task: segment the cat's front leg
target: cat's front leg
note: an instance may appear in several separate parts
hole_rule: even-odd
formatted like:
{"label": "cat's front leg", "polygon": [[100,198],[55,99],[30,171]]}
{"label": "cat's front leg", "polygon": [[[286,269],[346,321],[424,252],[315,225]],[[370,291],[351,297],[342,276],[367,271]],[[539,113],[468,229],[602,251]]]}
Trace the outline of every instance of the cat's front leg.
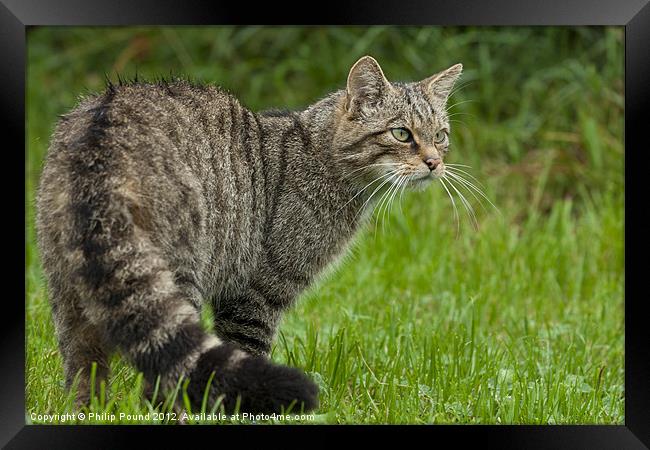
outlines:
{"label": "cat's front leg", "polygon": [[218,298],[212,301],[215,330],[216,334],[224,340],[234,342],[250,353],[258,355],[268,355],[272,345],[281,312],[277,305],[267,300],[260,290],[250,286],[243,294],[228,298]]}

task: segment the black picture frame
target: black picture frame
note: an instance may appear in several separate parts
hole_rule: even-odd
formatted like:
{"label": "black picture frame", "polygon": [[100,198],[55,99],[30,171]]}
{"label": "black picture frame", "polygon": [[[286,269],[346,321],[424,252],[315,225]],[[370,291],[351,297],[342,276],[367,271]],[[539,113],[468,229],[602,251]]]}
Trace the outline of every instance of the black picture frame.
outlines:
{"label": "black picture frame", "polygon": [[[7,174],[18,174],[8,156],[20,159],[21,142],[26,153],[25,119],[26,27],[40,25],[184,25],[249,23],[284,24],[370,25],[391,23],[406,25],[616,25],[625,27],[625,177],[626,197],[625,220],[625,424],[620,426],[598,425],[565,426],[561,425],[531,426],[504,425],[492,426],[340,426],[258,426],[253,429],[266,438],[282,436],[289,445],[310,445],[314,440],[312,433],[323,430],[333,441],[341,430],[357,432],[362,438],[395,436],[396,432],[427,434],[425,442],[433,446],[450,439],[458,445],[473,442],[475,446],[504,449],[641,449],[650,447],[650,358],[647,352],[650,335],[647,316],[642,313],[647,296],[643,283],[648,243],[649,208],[645,206],[643,181],[648,179],[641,155],[646,151],[648,139],[644,119],[650,105],[650,0],[501,0],[493,1],[445,0],[338,2],[285,6],[272,2],[262,5],[243,2],[216,2],[157,0],[104,1],[92,0],[0,0],[0,120],[5,148],[2,157],[6,169],[2,171],[4,221],[10,227],[3,239],[7,251],[15,243],[13,258],[6,257],[5,284],[18,286],[21,277],[16,259],[25,258],[25,247],[18,240],[21,210],[24,219],[25,197],[21,208],[15,180]],[[251,427],[60,426],[25,425],[24,303],[19,298],[21,289],[17,286],[15,296],[3,289],[0,365],[4,381],[0,385],[0,444],[9,448],[113,448],[134,442],[135,437],[145,438],[151,447],[155,439],[164,439],[169,447],[175,437],[192,446],[199,439],[218,445],[225,433],[246,440],[250,439]]]}

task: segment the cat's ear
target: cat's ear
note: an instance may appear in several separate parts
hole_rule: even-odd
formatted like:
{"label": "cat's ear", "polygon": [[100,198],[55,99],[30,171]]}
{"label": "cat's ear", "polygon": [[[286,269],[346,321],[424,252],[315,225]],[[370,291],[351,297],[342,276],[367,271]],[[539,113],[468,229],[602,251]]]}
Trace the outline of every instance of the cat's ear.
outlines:
{"label": "cat's ear", "polygon": [[455,83],[462,73],[463,66],[459,63],[420,82],[420,84],[423,89],[430,97],[434,103],[445,104],[453,88]]}
{"label": "cat's ear", "polygon": [[347,81],[347,90],[346,109],[350,112],[354,112],[363,107],[371,107],[377,104],[384,94],[393,88],[385,77],[381,68],[376,60],[369,56],[364,56],[355,63],[350,70]]}

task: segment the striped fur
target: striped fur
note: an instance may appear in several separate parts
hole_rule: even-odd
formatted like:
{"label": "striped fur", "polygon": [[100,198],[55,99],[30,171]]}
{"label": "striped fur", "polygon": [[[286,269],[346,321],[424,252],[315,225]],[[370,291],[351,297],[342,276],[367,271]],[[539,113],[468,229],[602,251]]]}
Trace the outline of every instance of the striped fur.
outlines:
{"label": "striped fur", "polygon": [[[420,172],[427,152],[439,154],[431,142],[435,127],[448,126],[443,106],[449,92],[436,89],[436,80],[402,85],[387,83],[374,59],[364,57],[351,71],[347,86],[301,112],[251,112],[231,95],[217,88],[180,81],[110,85],[103,94],[86,99],[59,121],[51,142],[38,193],[37,232],[68,385],[80,373],[80,402],[87,401],[87,377],[90,364],[97,361],[99,378],[108,376],[107,356],[118,350],[151,382],[159,375],[166,390],[175,385],[181,376],[190,377],[190,398],[199,406],[210,375],[216,373],[209,392],[212,401],[223,395],[226,408],[232,408],[240,396],[242,410],[272,412],[295,401],[307,411],[318,406],[317,388],[301,371],[272,363],[267,356],[282,314],[321,271],[342,254],[368,214],[358,214],[371,191],[356,195],[369,180],[382,172],[375,167],[363,168],[378,161],[393,161]],[[395,120],[414,124],[421,149],[406,148],[388,136],[387,129]],[[215,312],[214,334],[200,327],[199,310],[205,299]],[[460,72],[451,69],[440,78],[451,86]]]}

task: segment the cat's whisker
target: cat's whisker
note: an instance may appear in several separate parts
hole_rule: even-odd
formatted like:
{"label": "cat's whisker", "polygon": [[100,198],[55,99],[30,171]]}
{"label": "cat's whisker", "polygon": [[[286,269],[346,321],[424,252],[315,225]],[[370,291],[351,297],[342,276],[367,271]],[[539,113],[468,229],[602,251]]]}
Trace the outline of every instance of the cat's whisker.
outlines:
{"label": "cat's whisker", "polygon": [[[347,176],[342,177],[341,179],[344,180],[352,181],[356,181],[368,174],[364,173],[366,172],[361,172],[357,171],[358,173],[352,176],[349,176],[353,174],[351,173]],[[388,167],[394,166],[394,164],[387,164]],[[358,169],[362,171],[365,167],[363,168]]]}
{"label": "cat's whisker", "polygon": [[445,166],[458,167],[465,167],[471,169],[473,169],[473,167],[468,165],[455,163],[445,163]]}
{"label": "cat's whisker", "polygon": [[453,208],[457,226],[457,233],[456,237],[458,238],[460,234],[460,221],[456,203],[451,194],[451,193],[447,187],[445,182],[443,178],[438,178],[438,179],[447,193],[451,201]]}
{"label": "cat's whisker", "polygon": [[465,208],[468,214],[468,216],[473,224],[476,231],[479,229],[478,221],[474,212],[473,208],[462,193],[459,191],[450,178],[446,178],[446,175],[444,177],[452,188],[459,196],[461,202]]}
{"label": "cat's whisker", "polygon": [[401,191],[399,195],[399,200],[398,202],[400,210],[400,213],[403,214],[402,203],[403,194],[413,177],[412,173],[411,175],[406,175],[405,177],[405,181],[401,189]]}
{"label": "cat's whisker", "polygon": [[387,191],[382,194],[382,195],[377,203],[373,208],[374,224],[374,231],[373,236],[375,240],[377,236],[377,231],[380,218],[380,215],[376,212],[379,206],[380,202],[382,202],[385,195]]}
{"label": "cat's whisker", "polygon": [[[377,206],[377,219],[375,229],[375,235],[376,237],[377,226],[381,216],[382,226],[382,232],[385,232],[385,215],[391,193],[395,188],[401,176],[400,174],[395,174],[397,175],[396,182],[393,182],[380,199]],[[383,207],[383,213],[381,212]]]}
{"label": "cat's whisker", "polygon": [[[362,212],[363,212],[368,204],[372,199],[377,192],[387,183],[392,179],[398,170],[398,169],[395,170],[390,172],[384,175],[390,175],[389,177],[382,181],[382,183],[376,188],[375,189],[369,197],[364,203],[357,213],[354,218],[356,219],[357,216]],[[374,213],[374,209],[373,207],[373,211]]]}
{"label": "cat's whisker", "polygon": [[[403,175],[399,174],[397,182],[395,184],[395,188],[393,189],[391,194],[388,200],[388,203],[385,209],[384,214],[388,213],[387,214],[389,221],[392,211],[392,205],[394,201],[395,196],[399,190],[399,189],[402,184],[404,179]],[[383,230],[383,225],[382,227],[382,232]]]}
{"label": "cat's whisker", "polygon": [[458,92],[460,91],[469,85],[472,84],[473,80],[469,80],[467,81],[459,83],[454,89],[453,88],[448,97],[449,98],[450,98]]}
{"label": "cat's whisker", "polygon": [[[376,240],[377,230],[378,226],[381,215],[381,211],[382,205],[387,197],[394,186],[394,183],[391,183],[388,189],[383,192],[380,198],[373,207],[373,211],[372,212],[375,217],[375,223],[374,236]],[[400,175],[396,174],[388,180],[391,182]]]}
{"label": "cat's whisker", "polygon": [[459,196],[464,204],[467,211],[471,217],[471,221],[473,222],[474,228],[475,231],[479,231],[480,227],[479,222],[472,204],[467,199],[463,193],[455,186],[451,179],[447,179],[452,187],[457,191]]}
{"label": "cat's whisker", "polygon": [[[486,187],[476,180],[474,179],[480,188],[475,185],[470,180],[466,178],[462,175],[454,170],[447,170],[447,173],[451,176],[456,179],[469,189],[472,188],[471,191],[473,193],[475,189],[477,193],[479,191],[485,194]],[[481,199],[477,198],[478,201],[482,203]]]}
{"label": "cat's whisker", "polygon": [[373,167],[375,167],[395,166],[395,164],[394,163],[375,163],[358,168],[350,172],[343,177],[341,178],[345,179],[348,178],[353,174],[359,171]]}
{"label": "cat's whisker", "polygon": [[374,179],[363,188],[359,191],[349,200],[341,207],[337,210],[337,213],[341,211],[344,208],[358,196],[363,192],[369,187],[376,182],[383,179],[383,178],[387,177],[397,171],[397,169],[395,169],[395,170],[381,175]]}
{"label": "cat's whisker", "polygon": [[395,198],[398,192],[402,192],[400,190],[403,185],[404,185],[406,178],[406,176],[402,175],[400,175],[400,180],[399,178],[397,187],[392,195],[391,200],[389,207],[389,218],[392,211],[392,206],[395,200]]}
{"label": "cat's whisker", "polygon": [[406,182],[406,178],[407,179],[405,175],[400,175],[400,178],[397,186],[391,197],[391,202],[389,206],[389,217],[391,213],[392,215],[392,208],[394,203],[397,196],[401,191],[402,185],[403,187]]}
{"label": "cat's whisker", "polygon": [[451,175],[455,178],[462,182],[466,183],[478,192],[485,194],[483,190],[487,188],[480,182],[470,174],[465,173],[467,172],[461,172],[466,174],[474,180],[473,182],[466,178],[460,173],[460,169],[454,168],[446,167],[446,174]]}
{"label": "cat's whisker", "polygon": [[445,111],[448,112],[454,107],[466,103],[474,102],[474,100],[463,100],[465,101],[460,101],[446,107]]}
{"label": "cat's whisker", "polygon": [[475,182],[485,190],[485,186],[475,177],[470,173],[464,170],[459,168],[452,165],[446,164],[446,169],[451,172],[458,174],[458,172],[459,172],[468,176]]}
{"label": "cat's whisker", "polygon": [[394,186],[394,183],[392,183],[387,190],[383,193],[373,210],[373,214],[375,214],[375,219],[374,236],[376,240],[376,238],[378,225],[380,220],[381,214],[382,206],[390,192]]}
{"label": "cat's whisker", "polygon": [[[467,187],[472,189],[473,190],[486,200],[495,210],[499,215],[502,215],[498,207],[484,194],[482,190],[477,187],[472,183],[464,178],[461,177],[463,182],[466,183]],[[456,174],[454,174],[458,177],[460,176]]]}
{"label": "cat's whisker", "polygon": [[462,125],[467,127],[468,126],[464,121],[453,119],[449,119],[449,122],[452,123],[456,123],[460,125]]}
{"label": "cat's whisker", "polygon": [[398,206],[400,210],[400,213],[403,214],[401,203],[401,198],[405,188],[409,181],[409,177],[405,175],[404,177],[403,175],[403,180],[398,190],[398,196],[396,193],[396,199]]}
{"label": "cat's whisker", "polygon": [[483,209],[487,212],[487,210],[481,198],[477,197],[473,190],[469,188],[465,183],[468,181],[458,175],[448,170],[447,169],[446,175],[448,175],[452,178],[459,182],[461,186],[465,188],[477,201]]}
{"label": "cat's whisker", "polygon": [[353,181],[352,182],[360,180],[365,174],[363,173],[359,173],[361,174],[357,174],[357,175],[350,178],[349,181]]}
{"label": "cat's whisker", "polygon": [[457,115],[463,115],[468,116],[474,118],[476,118],[477,117],[473,114],[462,112],[454,112],[452,113],[447,115],[447,118],[450,118]]}

